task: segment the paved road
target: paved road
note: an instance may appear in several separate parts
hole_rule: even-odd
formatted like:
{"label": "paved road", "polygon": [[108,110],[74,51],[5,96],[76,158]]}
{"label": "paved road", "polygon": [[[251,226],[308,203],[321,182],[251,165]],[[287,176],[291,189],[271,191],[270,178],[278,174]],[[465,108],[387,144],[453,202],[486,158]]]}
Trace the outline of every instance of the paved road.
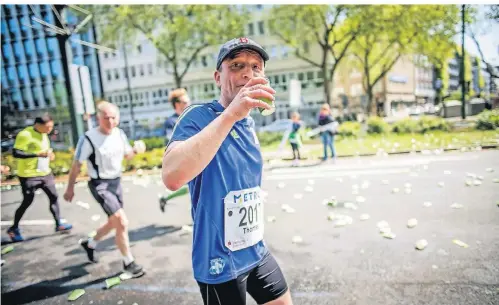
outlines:
{"label": "paved road", "polygon": [[[493,184],[493,178],[499,178],[499,150],[425,156],[421,155],[341,159],[336,163],[310,167],[273,169],[265,172],[263,186],[267,193],[265,217],[275,216],[276,222],[266,224],[266,240],[284,271],[292,291],[295,304],[499,304],[499,209],[496,203],[499,199],[499,184]],[[21,227],[29,241],[14,245],[16,250],[3,256],[6,262],[2,269],[2,304],[57,304],[202,304],[197,287],[192,277],[190,258],[192,235],[180,228],[190,223],[189,200],[183,197],[168,206],[165,215],[158,211],[157,194],[164,192],[158,176],[125,182],[127,211],[130,219],[132,248],[137,260],[147,268],[147,276],[127,281],[109,290],[103,289],[105,279],[117,274],[121,269],[120,256],[111,236],[97,246],[101,261],[98,265],[89,265],[76,242],[95,228],[104,218],[104,214],[93,200],[86,187],[77,188],[76,199],[90,204],[88,210],[74,204],[62,203],[62,215],[76,226],[70,235],[54,235],[46,195],[38,195],[24,219],[32,222]],[[19,190],[2,192],[2,238],[20,200]],[[393,239],[385,239],[380,234],[376,224],[385,220],[397,236]],[[327,219],[329,213],[351,217],[352,223],[342,227],[335,227],[335,222]],[[68,293],[75,288],[85,288],[86,294],[75,302],[67,302]],[[467,172],[483,177],[482,185],[466,187]],[[414,250],[414,243],[420,239],[426,239],[429,245],[422,251]],[[322,204],[334,195],[339,203],[335,208]],[[409,218],[416,218],[419,224],[410,230],[406,225]],[[468,243],[469,248],[462,248],[452,243],[453,238]],[[295,214],[281,210],[284,203],[295,209]],[[304,242],[298,244],[291,243],[294,236],[300,236]],[[370,215],[370,219],[362,221],[358,218],[365,213]],[[450,208],[453,203],[462,204],[462,209]],[[406,183],[411,184],[411,194],[406,193]],[[433,203],[429,208],[422,204],[427,201]],[[100,215],[100,219],[92,220],[93,215]],[[249,296],[247,304],[255,304]],[[393,193],[393,188],[399,188],[399,193]]]}

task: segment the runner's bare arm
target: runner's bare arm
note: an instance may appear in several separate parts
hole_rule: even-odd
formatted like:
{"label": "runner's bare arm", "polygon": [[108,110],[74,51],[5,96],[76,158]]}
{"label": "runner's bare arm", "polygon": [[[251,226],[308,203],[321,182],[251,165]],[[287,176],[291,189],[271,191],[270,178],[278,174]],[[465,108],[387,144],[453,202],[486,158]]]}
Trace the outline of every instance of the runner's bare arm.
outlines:
{"label": "runner's bare arm", "polygon": [[224,112],[204,128],[198,133],[185,141],[176,141],[171,143],[163,156],[162,169],[162,178],[165,185],[169,190],[175,191],[200,174],[214,157],[226,137],[237,120],[228,113]]}
{"label": "runner's bare arm", "polygon": [[72,165],[69,175],[68,184],[68,188],[74,188],[74,185],[76,181],[76,179],[80,173],[81,167],[82,164],[79,161],[75,160]]}

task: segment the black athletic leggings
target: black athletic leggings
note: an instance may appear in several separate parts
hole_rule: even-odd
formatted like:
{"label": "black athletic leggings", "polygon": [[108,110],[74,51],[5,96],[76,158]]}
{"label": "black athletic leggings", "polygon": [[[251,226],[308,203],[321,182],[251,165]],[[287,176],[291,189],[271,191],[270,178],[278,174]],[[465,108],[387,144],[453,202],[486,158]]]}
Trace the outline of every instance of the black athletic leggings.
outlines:
{"label": "black athletic leggings", "polygon": [[290,143],[292,148],[293,153],[293,157],[296,161],[296,159],[301,159],[298,145],[297,143]]}
{"label": "black athletic leggings", "polygon": [[48,174],[50,175],[39,177],[31,177],[29,178],[19,177],[22,191],[23,195],[23,200],[21,204],[17,210],[16,210],[13,228],[17,228],[22,217],[27,209],[32,203],[34,199],[36,189],[42,189],[47,195],[49,199],[50,205],[50,211],[54,218],[56,226],[60,226],[60,216],[58,199],[58,195],[55,186],[55,182],[53,174]]}

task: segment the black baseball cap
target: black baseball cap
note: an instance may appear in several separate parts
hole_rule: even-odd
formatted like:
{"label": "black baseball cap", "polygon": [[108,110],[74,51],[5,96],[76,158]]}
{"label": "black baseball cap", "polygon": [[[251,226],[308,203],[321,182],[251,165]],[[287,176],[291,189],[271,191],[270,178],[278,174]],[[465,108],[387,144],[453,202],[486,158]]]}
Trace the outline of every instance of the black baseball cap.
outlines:
{"label": "black baseball cap", "polygon": [[224,43],[220,49],[217,59],[217,64],[216,69],[218,70],[225,59],[228,55],[236,51],[244,49],[249,49],[257,52],[262,58],[265,62],[269,60],[269,57],[267,53],[259,44],[254,41],[250,39],[245,37],[236,38]]}

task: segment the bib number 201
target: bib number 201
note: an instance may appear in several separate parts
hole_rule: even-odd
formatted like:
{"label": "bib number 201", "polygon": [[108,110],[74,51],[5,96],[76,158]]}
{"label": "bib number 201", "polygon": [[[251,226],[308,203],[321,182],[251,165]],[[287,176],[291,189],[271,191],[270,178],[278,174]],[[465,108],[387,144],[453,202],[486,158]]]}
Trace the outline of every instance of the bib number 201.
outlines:
{"label": "bib number 201", "polygon": [[258,209],[259,203],[256,203],[258,204],[248,206],[249,207],[244,207],[240,208],[239,213],[239,214],[243,214],[239,224],[239,227],[245,227],[254,223],[258,223]]}
{"label": "bib number 201", "polygon": [[224,199],[224,208],[225,212],[224,221],[224,243],[226,247],[232,251],[237,251],[254,245],[263,239],[264,227],[264,204],[260,197],[260,187],[246,189],[229,192]]}

